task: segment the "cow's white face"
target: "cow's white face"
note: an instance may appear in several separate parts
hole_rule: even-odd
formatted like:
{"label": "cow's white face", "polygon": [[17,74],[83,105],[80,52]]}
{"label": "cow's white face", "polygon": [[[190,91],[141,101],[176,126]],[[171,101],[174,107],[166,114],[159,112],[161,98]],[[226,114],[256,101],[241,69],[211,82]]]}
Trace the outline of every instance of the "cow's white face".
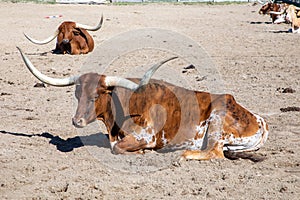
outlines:
{"label": "cow's white face", "polygon": [[287,22],[291,22],[292,20],[290,12],[289,11],[286,15],[286,20]]}
{"label": "cow's white face", "polygon": [[287,22],[292,22],[293,17],[297,17],[296,14],[296,10],[294,6],[291,6],[287,9],[286,14],[287,12],[286,17]]}

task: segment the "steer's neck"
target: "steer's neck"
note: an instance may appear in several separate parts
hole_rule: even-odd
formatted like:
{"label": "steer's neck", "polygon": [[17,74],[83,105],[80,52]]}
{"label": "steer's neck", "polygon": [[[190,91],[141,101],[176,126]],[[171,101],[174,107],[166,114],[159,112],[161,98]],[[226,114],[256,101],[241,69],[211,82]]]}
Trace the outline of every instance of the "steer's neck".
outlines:
{"label": "steer's neck", "polygon": [[292,23],[295,23],[297,20],[297,16],[295,11],[290,13],[292,14],[291,15]]}
{"label": "steer's neck", "polygon": [[103,114],[101,118],[101,119],[105,125],[108,133],[109,135],[109,139],[111,143],[117,141],[118,137],[118,132],[119,131],[115,130],[116,123],[115,122],[115,118],[112,109],[112,97],[110,96],[107,101],[106,111]]}

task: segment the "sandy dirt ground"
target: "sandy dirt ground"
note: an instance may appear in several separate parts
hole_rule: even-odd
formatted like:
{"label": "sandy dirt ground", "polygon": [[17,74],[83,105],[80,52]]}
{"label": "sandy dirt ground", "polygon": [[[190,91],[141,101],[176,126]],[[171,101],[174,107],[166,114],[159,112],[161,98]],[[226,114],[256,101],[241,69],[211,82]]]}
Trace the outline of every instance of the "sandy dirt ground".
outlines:
{"label": "sandy dirt ground", "polygon": [[[179,5],[171,4],[127,5],[58,5],[11,3],[0,3],[0,31],[1,35],[0,44],[0,107],[1,111],[0,130],[0,198],[7,199],[204,199],[299,199],[300,193],[300,144],[300,111],[281,112],[281,108],[300,107],[300,72],[299,49],[300,35],[287,32],[291,26],[287,24],[272,25],[268,16],[260,16],[258,12],[259,6],[250,4],[228,5]],[[162,76],[164,79],[184,87],[201,90],[211,90],[206,86],[221,83],[223,91],[232,94],[240,104],[265,118],[269,124],[270,132],[268,142],[257,152],[267,158],[263,162],[255,163],[248,160],[238,160],[186,161],[177,166],[176,161],[181,152],[158,153],[149,151],[145,155],[133,156],[112,155],[104,136],[105,128],[99,123],[92,124],[86,129],[77,129],[72,126],[71,119],[75,112],[74,87],[59,88],[48,86],[44,88],[32,87],[38,82],[25,67],[15,46],[20,47],[42,73],[55,77],[64,77],[77,74],[87,69],[85,66],[92,63],[98,65],[100,72],[122,76],[128,75],[135,76],[135,70],[147,68],[151,64],[173,53],[152,49],[138,49],[121,55],[113,54],[118,51],[119,45],[126,48],[126,44],[117,43],[110,45],[116,35],[143,28],[157,28],[170,31],[182,35],[200,45],[203,50],[199,55],[199,59],[208,58],[214,63],[213,71],[206,75],[192,68],[184,69],[189,63],[183,59],[172,62],[165,67],[171,71]],[[56,29],[61,21],[71,19],[80,23],[92,25],[97,23],[102,12],[105,18],[102,30],[92,33],[95,40],[96,49],[92,54],[75,56],[65,55],[57,55],[50,53],[55,45],[55,41],[43,46],[34,45],[25,39],[23,32],[37,39],[44,39]],[[46,19],[45,16],[63,14],[62,18]],[[111,62],[109,69],[102,69],[101,62]],[[180,41],[173,41],[169,46],[181,48]],[[106,52],[101,51],[102,45],[106,46]],[[127,37],[134,37],[130,32]],[[218,79],[208,79],[212,76]]]}

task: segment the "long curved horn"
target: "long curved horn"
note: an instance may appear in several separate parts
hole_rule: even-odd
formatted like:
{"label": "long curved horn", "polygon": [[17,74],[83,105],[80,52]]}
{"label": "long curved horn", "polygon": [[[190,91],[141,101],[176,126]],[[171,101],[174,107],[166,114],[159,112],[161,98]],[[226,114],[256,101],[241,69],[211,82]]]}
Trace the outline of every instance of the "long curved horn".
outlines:
{"label": "long curved horn", "polygon": [[266,3],[259,0],[257,0],[258,3],[262,5],[263,5],[265,4]]}
{"label": "long curved horn", "polygon": [[57,78],[52,78],[45,75],[38,71],[30,61],[25,55],[19,47],[17,47],[17,48],[21,54],[23,60],[25,64],[31,73],[38,79],[44,83],[55,86],[59,86],[60,87],[74,85],[79,76],[73,76],[66,78],[61,79]]}
{"label": "long curved horn", "polygon": [[26,38],[30,41],[35,44],[41,45],[46,44],[50,42],[56,38],[59,32],[58,33],[58,29],[55,33],[48,38],[44,40],[40,41],[32,38],[27,35],[24,33],[23,33]]}
{"label": "long curved horn", "polygon": [[298,7],[294,6],[296,10],[300,10],[300,7]]}
{"label": "long curved horn", "polygon": [[76,28],[81,28],[85,29],[89,31],[96,31],[100,29],[102,25],[103,21],[103,16],[102,14],[101,19],[98,25],[94,27],[82,24],[76,23]]}
{"label": "long curved horn", "polygon": [[171,57],[156,64],[151,67],[144,75],[139,84],[137,84],[127,79],[119,77],[111,76],[107,76],[105,80],[107,86],[117,86],[129,89],[133,91],[134,91],[143,86],[147,84],[149,84],[148,83],[153,75],[159,67],[160,67],[167,62],[177,58],[179,57]]}
{"label": "long curved horn", "polygon": [[139,88],[140,87],[144,85],[148,84],[148,83],[153,75],[158,69],[159,67],[168,62],[177,58],[179,57],[176,56],[174,57],[172,57],[162,61],[154,65],[148,70],[147,71],[144,75],[142,79],[139,84]]}
{"label": "long curved horn", "polygon": [[113,76],[106,76],[105,80],[106,86],[110,87],[111,85],[112,87],[116,86],[128,89],[133,91],[137,89],[138,88],[138,84],[135,83],[127,79],[121,77]]}
{"label": "long curved horn", "polygon": [[275,14],[280,15],[284,13],[286,11],[285,10],[278,12],[274,11],[270,11],[269,14]]}

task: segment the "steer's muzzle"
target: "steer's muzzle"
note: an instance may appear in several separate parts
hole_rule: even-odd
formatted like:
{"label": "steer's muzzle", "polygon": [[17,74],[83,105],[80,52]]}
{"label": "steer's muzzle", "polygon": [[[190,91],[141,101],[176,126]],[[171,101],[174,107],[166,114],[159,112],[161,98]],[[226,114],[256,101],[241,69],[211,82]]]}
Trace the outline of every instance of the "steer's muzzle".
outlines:
{"label": "steer's muzzle", "polygon": [[63,39],[62,42],[64,44],[68,44],[69,42],[69,40],[67,39]]}
{"label": "steer's muzzle", "polygon": [[86,120],[84,118],[80,118],[78,119],[74,117],[73,119],[72,117],[72,122],[74,126],[78,128],[82,128],[86,126],[87,124]]}

